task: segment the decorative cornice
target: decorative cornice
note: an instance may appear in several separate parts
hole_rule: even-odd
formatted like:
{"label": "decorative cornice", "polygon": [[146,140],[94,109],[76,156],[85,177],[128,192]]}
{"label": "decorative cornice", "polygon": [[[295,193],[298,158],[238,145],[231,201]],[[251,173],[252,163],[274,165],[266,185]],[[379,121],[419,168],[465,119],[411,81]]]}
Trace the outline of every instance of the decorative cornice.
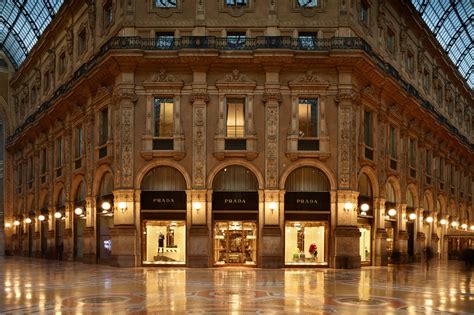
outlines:
{"label": "decorative cornice", "polygon": [[312,70],[308,70],[305,74],[292,81],[291,81],[287,84],[291,87],[300,86],[308,86],[306,85],[318,86],[327,88],[330,84],[327,80],[323,80],[318,76],[315,73],[314,75]]}

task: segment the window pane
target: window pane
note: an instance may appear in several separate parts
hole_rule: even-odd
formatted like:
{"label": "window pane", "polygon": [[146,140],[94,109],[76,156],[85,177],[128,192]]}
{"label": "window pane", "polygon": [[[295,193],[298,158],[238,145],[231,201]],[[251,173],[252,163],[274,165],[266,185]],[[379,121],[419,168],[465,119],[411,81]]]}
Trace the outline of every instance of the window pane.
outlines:
{"label": "window pane", "polygon": [[81,129],[80,127],[76,129],[76,157],[81,157],[83,152],[82,142],[83,140],[82,127]]}
{"label": "window pane", "polygon": [[396,135],[396,131],[394,127],[390,126],[390,156],[393,158],[397,158]]}
{"label": "window pane", "polygon": [[300,99],[298,107],[299,121],[299,137],[318,137],[318,106],[317,100],[313,99]]}
{"label": "window pane", "polygon": [[173,48],[174,44],[174,33],[172,32],[157,32],[156,35],[156,47],[164,49],[169,49]]}
{"label": "window pane", "polygon": [[100,137],[99,141],[99,145],[103,145],[106,144],[108,137],[108,109],[104,109],[106,110],[101,111],[100,116],[100,132],[99,137]]}
{"label": "window pane", "polygon": [[56,166],[58,167],[62,165],[62,159],[63,145],[62,138],[58,138],[56,142]]}
{"label": "window pane", "polygon": [[159,8],[173,8],[177,6],[177,0],[155,0],[155,6]]}
{"label": "window pane", "polygon": [[173,129],[174,123],[173,125],[174,107],[174,100],[172,99],[159,98],[155,98],[154,103],[154,137],[173,137]]}
{"label": "window pane", "polygon": [[227,35],[227,43],[229,48],[241,48],[245,47],[246,39],[246,34],[243,32],[228,32]]}
{"label": "window pane", "polygon": [[318,264],[325,264],[326,260],[326,240],[325,235],[327,224],[326,222],[311,221],[305,222],[291,222],[287,221],[285,225],[285,264],[289,265]]}
{"label": "window pane", "polygon": [[247,6],[248,2],[248,0],[225,0],[226,2],[226,6],[229,7],[246,6]]}
{"label": "window pane", "polygon": [[372,135],[372,116],[371,112],[365,111],[364,114],[364,143],[367,145],[372,147],[373,146]]}
{"label": "window pane", "polygon": [[245,117],[244,113],[245,99],[227,99],[227,137],[245,137]]}
{"label": "window pane", "polygon": [[318,0],[296,0],[296,3],[298,7],[317,7],[318,5]]}

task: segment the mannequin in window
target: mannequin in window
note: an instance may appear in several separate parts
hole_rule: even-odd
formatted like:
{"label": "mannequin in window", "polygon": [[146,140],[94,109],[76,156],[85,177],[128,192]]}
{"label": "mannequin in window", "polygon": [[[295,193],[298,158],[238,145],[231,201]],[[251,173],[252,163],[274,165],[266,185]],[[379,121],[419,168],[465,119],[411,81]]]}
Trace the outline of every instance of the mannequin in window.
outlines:
{"label": "mannequin in window", "polygon": [[312,243],[309,248],[309,253],[312,255],[314,260],[315,260],[316,262],[318,253],[317,251],[317,247],[316,243]]}
{"label": "mannequin in window", "polygon": [[164,252],[164,240],[165,238],[161,231],[159,234],[158,241],[158,255],[160,252],[160,250],[163,254]]}

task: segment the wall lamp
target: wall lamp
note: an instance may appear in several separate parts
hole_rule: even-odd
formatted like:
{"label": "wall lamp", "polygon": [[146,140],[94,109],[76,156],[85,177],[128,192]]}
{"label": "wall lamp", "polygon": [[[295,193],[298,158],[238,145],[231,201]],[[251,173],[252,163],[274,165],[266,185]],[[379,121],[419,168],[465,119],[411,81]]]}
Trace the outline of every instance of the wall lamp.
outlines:
{"label": "wall lamp", "polygon": [[360,215],[362,216],[366,216],[367,214],[367,212],[370,208],[368,204],[367,203],[363,203],[360,207],[361,212]]}
{"label": "wall lamp", "polygon": [[464,222],[461,226],[462,229],[467,229],[468,225],[465,223]]}
{"label": "wall lamp", "polygon": [[474,231],[474,225],[471,225],[470,228],[471,231]]}
{"label": "wall lamp", "polygon": [[344,204],[344,210],[346,213],[350,213],[348,212],[353,209],[353,204],[351,202],[347,202],[345,203]]}
{"label": "wall lamp", "polygon": [[269,210],[270,208],[272,215],[277,208],[277,206],[276,202],[270,202],[269,205]]}
{"label": "wall lamp", "polygon": [[451,224],[452,229],[453,228],[457,228],[459,224],[457,221],[452,221]]}
{"label": "wall lamp", "polygon": [[416,213],[413,212],[408,215],[409,220],[413,220],[412,221],[416,219],[417,217]]}
{"label": "wall lamp", "polygon": [[19,226],[20,225],[20,221],[16,219],[15,219],[13,223],[15,227],[16,226]]}
{"label": "wall lamp", "polygon": [[118,203],[118,207],[121,211],[123,215],[127,210],[127,203],[123,201],[122,201]]}
{"label": "wall lamp", "polygon": [[46,217],[42,214],[38,216],[38,220],[41,221],[45,221]]}
{"label": "wall lamp", "polygon": [[29,224],[32,223],[32,219],[28,217],[25,219],[25,223]]}
{"label": "wall lamp", "polygon": [[442,225],[446,225],[447,224],[447,220],[443,218],[444,219],[441,219],[439,223]]}
{"label": "wall lamp", "polygon": [[390,217],[394,217],[397,213],[396,209],[392,208],[388,210],[388,214]]}
{"label": "wall lamp", "polygon": [[199,211],[201,208],[202,207],[201,202],[195,202],[194,201],[193,206],[197,213],[199,213]]}
{"label": "wall lamp", "polygon": [[63,215],[60,211],[56,211],[54,214],[54,216],[56,219],[60,219],[64,216]]}
{"label": "wall lamp", "polygon": [[428,223],[432,223],[434,220],[432,216],[427,216],[429,217],[426,217],[425,221]]}
{"label": "wall lamp", "polygon": [[5,228],[11,228],[11,223],[5,223]]}

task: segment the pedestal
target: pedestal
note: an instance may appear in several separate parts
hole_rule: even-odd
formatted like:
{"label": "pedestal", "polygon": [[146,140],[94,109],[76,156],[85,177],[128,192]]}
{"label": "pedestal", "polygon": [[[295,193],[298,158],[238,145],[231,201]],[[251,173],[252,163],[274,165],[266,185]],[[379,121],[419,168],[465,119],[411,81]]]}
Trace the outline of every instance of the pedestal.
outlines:
{"label": "pedestal", "polygon": [[210,237],[210,233],[208,227],[204,225],[192,225],[189,231],[188,245],[187,250],[188,255],[187,260],[187,266],[197,268],[206,268],[210,266],[210,249],[211,247],[209,243]]}
{"label": "pedestal", "polygon": [[283,265],[283,259],[281,230],[279,226],[270,226],[268,225],[263,227],[262,231],[261,254],[260,267],[265,268],[281,268]]}
{"label": "pedestal", "polygon": [[84,263],[93,264],[97,263],[96,248],[95,234],[95,230],[94,227],[86,227],[84,230],[83,234],[84,242],[84,247],[83,260],[82,260]]}
{"label": "pedestal", "polygon": [[361,258],[359,252],[359,243],[361,234],[357,226],[337,226],[334,231],[335,240],[334,261],[334,267],[337,268],[349,269],[354,268],[360,268],[361,264]]}
{"label": "pedestal", "polygon": [[388,264],[388,260],[386,244],[387,234],[385,229],[377,229],[375,236],[375,244],[374,249],[375,253],[374,260],[374,265],[377,266],[385,266]]}
{"label": "pedestal", "polygon": [[119,267],[134,267],[139,265],[138,258],[136,254],[136,229],[134,225],[118,225],[120,226],[115,226],[111,229],[112,249],[111,253],[112,253],[111,265]]}

